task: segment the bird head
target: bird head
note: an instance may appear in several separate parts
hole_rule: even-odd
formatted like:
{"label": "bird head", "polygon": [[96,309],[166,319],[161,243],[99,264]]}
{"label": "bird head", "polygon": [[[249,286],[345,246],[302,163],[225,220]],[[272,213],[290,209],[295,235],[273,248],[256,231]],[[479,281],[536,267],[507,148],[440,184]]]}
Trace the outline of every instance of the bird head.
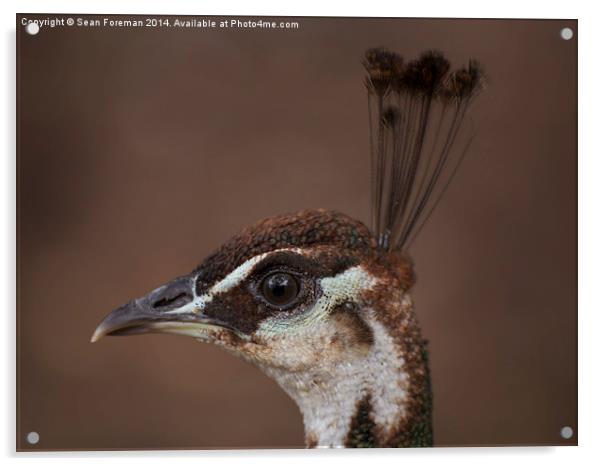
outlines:
{"label": "bird head", "polygon": [[372,229],[340,213],[323,210],[311,210],[269,218],[244,229],[204,260],[198,268],[113,311],[96,329],[92,342],[106,335],[127,335],[156,332],[186,335],[219,346],[250,361],[272,376],[298,404],[304,416],[307,445],[354,446],[432,446],[430,383],[427,352],[408,292],[413,283],[412,264],[403,254],[423,226],[455,174],[468,146],[461,150],[451,150],[468,109],[485,84],[483,70],[476,60],[451,73],[449,61],[439,51],[429,50],[410,62],[384,48],[368,49],[364,60],[370,117],[372,192]]}
{"label": "bird head", "polygon": [[192,273],[179,277],[141,297],[133,300],[109,314],[96,329],[92,342],[108,335],[133,335],[145,333],[163,333],[184,335],[219,346],[256,364],[268,372],[293,373],[329,371],[333,365],[352,362],[366,356],[374,343],[374,327],[369,320],[389,315],[384,297],[395,300],[398,308],[400,295],[413,283],[410,262],[394,253],[379,254],[375,238],[362,223],[340,213],[323,210],[307,210],[293,214],[270,217],[242,230],[205,259]]}

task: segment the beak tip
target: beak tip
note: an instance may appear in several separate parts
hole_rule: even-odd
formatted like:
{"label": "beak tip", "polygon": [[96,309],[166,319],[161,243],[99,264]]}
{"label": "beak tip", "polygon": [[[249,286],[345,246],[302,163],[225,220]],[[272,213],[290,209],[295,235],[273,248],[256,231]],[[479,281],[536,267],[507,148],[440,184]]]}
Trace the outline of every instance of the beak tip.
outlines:
{"label": "beak tip", "polygon": [[97,328],[92,336],[90,340],[90,343],[94,343],[101,339],[104,335],[104,333],[101,328]]}

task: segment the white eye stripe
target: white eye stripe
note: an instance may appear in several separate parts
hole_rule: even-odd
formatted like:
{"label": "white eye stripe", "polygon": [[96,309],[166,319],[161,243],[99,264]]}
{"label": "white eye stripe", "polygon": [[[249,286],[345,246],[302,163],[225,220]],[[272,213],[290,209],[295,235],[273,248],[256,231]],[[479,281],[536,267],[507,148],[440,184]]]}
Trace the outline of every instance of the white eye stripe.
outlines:
{"label": "white eye stripe", "polygon": [[307,255],[305,250],[301,248],[282,248],[254,256],[246,261],[231,272],[225,277],[217,283],[213,285],[211,289],[206,294],[214,297],[217,294],[226,292],[234,288],[244,281],[253,271],[258,263],[267,257],[280,252],[293,252],[302,255]]}
{"label": "white eye stripe", "polygon": [[203,295],[197,296],[196,291],[196,284],[198,276],[194,278],[192,288],[193,300],[180,308],[165,312],[165,314],[172,314],[195,313],[202,309],[217,295],[228,291],[234,288],[244,281],[252,272],[257,264],[270,255],[280,252],[287,251],[291,251],[300,254],[304,254],[303,249],[297,248],[284,248],[256,255],[241,264],[220,281],[215,284]]}
{"label": "white eye stripe", "polygon": [[220,281],[214,285],[209,291],[208,294],[213,295],[226,292],[236,287],[248,277],[253,270],[256,264],[262,260],[272,252],[260,254],[249,259],[235,269]]}

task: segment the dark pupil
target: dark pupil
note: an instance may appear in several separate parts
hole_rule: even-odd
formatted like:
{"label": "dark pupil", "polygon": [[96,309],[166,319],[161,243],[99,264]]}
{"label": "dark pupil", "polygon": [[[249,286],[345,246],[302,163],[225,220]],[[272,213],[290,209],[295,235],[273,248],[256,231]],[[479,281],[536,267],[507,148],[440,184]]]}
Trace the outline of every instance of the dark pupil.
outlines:
{"label": "dark pupil", "polygon": [[264,280],[263,287],[263,293],[268,302],[277,305],[283,305],[288,303],[296,297],[298,293],[298,285],[296,279],[289,274],[283,273],[276,273],[269,276]]}

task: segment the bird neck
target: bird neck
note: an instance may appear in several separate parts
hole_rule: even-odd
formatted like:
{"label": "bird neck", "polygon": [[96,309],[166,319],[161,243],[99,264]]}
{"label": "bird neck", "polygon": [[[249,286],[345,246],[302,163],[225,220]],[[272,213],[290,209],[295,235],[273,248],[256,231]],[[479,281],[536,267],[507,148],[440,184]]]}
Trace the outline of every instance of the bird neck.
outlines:
{"label": "bird neck", "polygon": [[266,370],[298,404],[304,420],[307,447],[382,447],[427,446],[432,445],[431,420],[431,394],[426,349],[414,316],[411,299],[407,295],[397,302],[397,312],[379,312],[373,309],[365,309],[362,313],[364,322],[369,326],[372,333],[372,343],[369,348],[354,357],[334,362],[326,354],[322,355],[324,362],[307,370],[294,372],[271,369]]}

